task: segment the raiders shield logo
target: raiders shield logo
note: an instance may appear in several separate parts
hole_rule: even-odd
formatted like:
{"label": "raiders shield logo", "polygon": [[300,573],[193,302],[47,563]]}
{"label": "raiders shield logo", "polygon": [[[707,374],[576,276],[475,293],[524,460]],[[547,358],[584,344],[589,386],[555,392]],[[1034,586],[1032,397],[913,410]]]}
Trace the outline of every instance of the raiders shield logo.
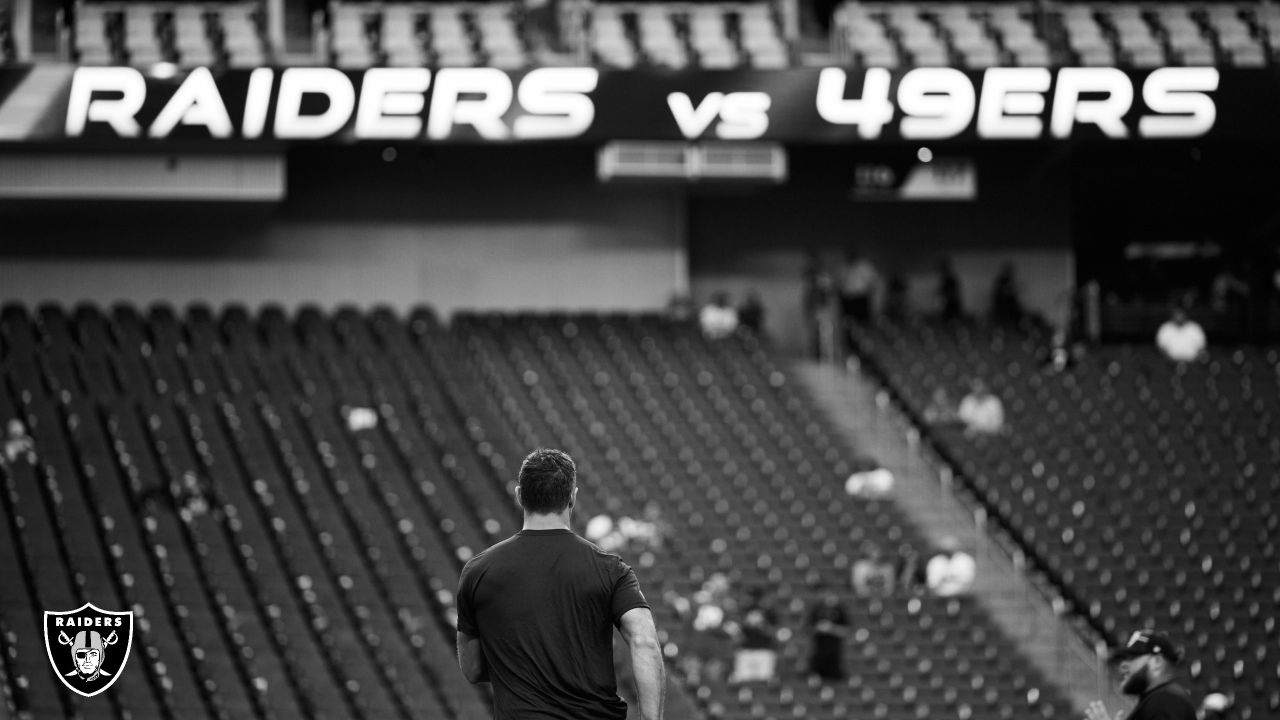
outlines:
{"label": "raiders shield logo", "polygon": [[99,609],[90,602],[75,610],[58,612],[44,611],[44,634],[47,653],[56,674],[69,689],[86,697],[92,697],[106,690],[118,679],[129,657],[134,626],[133,611],[116,612]]}

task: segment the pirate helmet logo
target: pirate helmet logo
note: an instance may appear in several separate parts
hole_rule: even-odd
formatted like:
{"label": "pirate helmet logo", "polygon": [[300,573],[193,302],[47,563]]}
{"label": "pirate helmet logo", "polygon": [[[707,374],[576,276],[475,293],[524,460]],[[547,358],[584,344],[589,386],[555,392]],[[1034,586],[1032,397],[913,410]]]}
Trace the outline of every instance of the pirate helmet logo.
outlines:
{"label": "pirate helmet logo", "polygon": [[44,627],[46,650],[56,674],[69,689],[87,698],[107,690],[118,678],[124,667],[130,653],[133,630],[133,611],[115,612],[100,609],[89,603],[76,610],[59,612],[49,611],[44,612]]}

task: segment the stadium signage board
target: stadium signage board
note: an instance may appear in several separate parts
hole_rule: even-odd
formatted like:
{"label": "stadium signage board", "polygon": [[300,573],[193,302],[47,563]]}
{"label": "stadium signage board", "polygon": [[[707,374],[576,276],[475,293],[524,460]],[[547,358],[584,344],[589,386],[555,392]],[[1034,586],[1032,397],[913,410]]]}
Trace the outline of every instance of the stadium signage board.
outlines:
{"label": "stadium signage board", "polygon": [[[992,68],[981,72],[945,68],[887,69],[803,68],[773,71],[618,71],[579,67],[548,67],[516,72],[490,68],[376,68],[357,72],[323,67],[262,68],[217,73],[202,67],[171,77],[156,77],[128,67],[68,67],[65,85],[47,99],[47,111],[22,139],[76,141],[81,139],[314,142],[392,141],[434,143],[592,142],[615,140],[764,140],[788,143],[830,143],[1192,138],[1208,136],[1274,137],[1261,109],[1280,107],[1280,86],[1272,72],[1198,67],[1167,67],[1144,72],[1114,68]],[[0,97],[0,118],[15,93]],[[0,93],[21,83],[0,81]]]}

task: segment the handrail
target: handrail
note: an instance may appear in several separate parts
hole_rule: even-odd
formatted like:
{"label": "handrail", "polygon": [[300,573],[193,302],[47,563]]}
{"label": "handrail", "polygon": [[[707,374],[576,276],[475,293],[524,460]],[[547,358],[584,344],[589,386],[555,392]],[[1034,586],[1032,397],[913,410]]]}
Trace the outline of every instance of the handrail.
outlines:
{"label": "handrail", "polygon": [[[1090,667],[1092,676],[1091,697],[1108,699],[1108,705],[1115,706],[1121,701],[1111,686],[1107,665],[1108,645],[1104,634],[1068,603],[1066,590],[1045,566],[1044,561],[1022,543],[1015,534],[977,493],[968,477],[957,468],[950,455],[929,432],[920,432],[924,422],[892,385],[879,363],[862,349],[855,338],[853,356],[876,386],[876,403],[878,410],[897,424],[909,449],[927,464],[942,493],[968,514],[977,531],[974,536],[982,539],[985,551],[997,553],[1035,589],[1022,600],[1045,620],[1057,620],[1052,624],[1071,629],[1059,644],[1083,667]],[[976,557],[981,562],[982,552]]]}
{"label": "handrail", "polygon": [[[956,495],[958,500],[971,508],[981,507],[987,513],[987,521],[992,529],[989,534],[1003,544],[1007,544],[1009,552],[1020,552],[1027,560],[1029,568],[1049,575],[1052,571],[1033,549],[1029,548],[1018,539],[1016,534],[998,515],[993,508],[981,499],[967,475],[957,469],[958,464],[952,457],[949,451],[928,432],[921,432],[919,428],[924,426],[924,422],[889,381],[887,375],[876,360],[864,352],[855,338],[853,342],[858,360],[869,370],[876,382],[887,396],[889,404],[915,433],[916,437],[924,442],[919,446],[929,453],[935,465],[945,467],[949,475],[960,480],[959,487],[965,491]],[[1086,626],[1080,629],[1086,641],[1105,640],[1105,635],[1081,616]],[[1044,596],[1050,602],[1069,594],[1059,582],[1050,578],[1050,582],[1058,592],[1059,597]],[[1040,583],[1032,583],[1045,595]]]}

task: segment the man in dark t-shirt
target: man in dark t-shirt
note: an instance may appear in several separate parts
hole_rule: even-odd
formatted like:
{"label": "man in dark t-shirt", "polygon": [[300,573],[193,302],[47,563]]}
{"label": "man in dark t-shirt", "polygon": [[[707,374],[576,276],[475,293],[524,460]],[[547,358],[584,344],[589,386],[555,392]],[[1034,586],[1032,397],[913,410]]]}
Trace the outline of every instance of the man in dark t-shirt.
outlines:
{"label": "man in dark t-shirt", "polygon": [[530,454],[521,466],[517,495],[526,515],[522,531],[474,556],[461,571],[458,593],[458,661],[468,681],[493,683],[496,720],[553,719],[625,720],[627,704],[618,697],[613,661],[613,630],[616,626],[629,645],[641,720],[661,720],[663,707],[664,666],[652,615],[632,569],[617,556],[604,551],[572,532],[568,523],[577,493],[576,470],[569,456],[557,450],[539,449]]}
{"label": "man in dark t-shirt", "polygon": [[[1181,657],[1177,649],[1165,634],[1150,630],[1139,630],[1132,634],[1125,645],[1114,652],[1111,659],[1119,662],[1122,693],[1139,697],[1136,707],[1126,715],[1122,711],[1115,716],[1126,720],[1196,720],[1196,712],[1188,691],[1175,682],[1174,670]],[[1113,720],[1102,702],[1094,701],[1086,710],[1086,720]]]}

